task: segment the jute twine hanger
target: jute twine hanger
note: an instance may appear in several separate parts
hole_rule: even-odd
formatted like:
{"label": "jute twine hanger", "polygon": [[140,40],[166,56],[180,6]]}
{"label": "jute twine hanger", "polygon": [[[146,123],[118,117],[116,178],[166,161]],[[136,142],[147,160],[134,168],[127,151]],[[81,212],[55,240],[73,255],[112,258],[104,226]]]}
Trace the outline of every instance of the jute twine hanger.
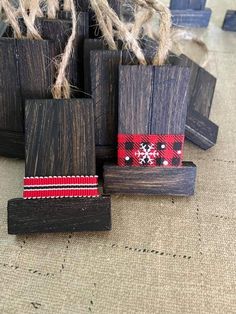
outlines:
{"label": "jute twine hanger", "polygon": [[64,4],[63,7],[64,11],[71,11],[72,7],[71,6],[71,1],[69,0],[64,0]]}
{"label": "jute twine hanger", "polygon": [[9,0],[1,0],[1,2],[2,8],[5,13],[7,22],[11,25],[12,28],[14,33],[14,37],[18,39],[22,38],[22,34],[18,23],[17,16],[17,9],[12,5],[11,4]]}
{"label": "jute twine hanger", "polygon": [[52,89],[53,98],[56,99],[69,99],[71,95],[70,94],[70,85],[66,77],[66,71],[71,57],[73,52],[73,44],[76,37],[77,29],[77,19],[76,15],[77,15],[75,6],[73,0],[70,0],[70,5],[72,17],[72,32],[64,51],[60,58],[61,58],[58,68],[56,81]]}
{"label": "jute twine hanger", "polygon": [[28,15],[27,9],[24,4],[23,0],[19,0],[19,5],[20,13],[22,16],[25,24],[27,28],[27,38],[31,39],[42,40],[42,38],[35,26],[35,21],[37,14],[39,11],[39,0],[31,0],[31,2],[29,6],[29,13]]}
{"label": "jute twine hanger", "polygon": [[57,11],[59,11],[59,0],[47,0],[47,15],[49,19],[55,19],[57,14]]}
{"label": "jute twine hanger", "polygon": [[26,38],[39,40],[43,40],[42,39],[39,33],[35,27],[35,20],[37,16],[43,16],[43,14],[39,6],[40,0],[30,0],[32,1],[28,2],[25,0],[19,0],[19,6],[20,7],[16,8],[12,5],[11,4],[9,0],[1,0],[2,7],[5,13],[7,21],[8,21],[12,28],[14,33],[14,38],[20,39],[24,38],[24,37],[20,28],[18,20],[19,17],[22,17],[27,29],[27,34]]}
{"label": "jute twine hanger", "polygon": [[[137,33],[140,26],[143,23],[154,13],[158,13],[160,17],[160,22],[158,44],[158,50],[152,61],[152,65],[163,65],[168,56],[172,44],[171,39],[171,14],[168,8],[158,0],[133,0],[134,3],[139,7],[147,10],[145,18],[140,14],[134,23],[135,25],[131,31],[129,26],[120,20],[116,13],[109,5],[107,0],[90,0],[91,6],[95,13],[98,23],[110,49],[117,49],[117,47],[114,38],[120,39],[126,46],[126,48],[133,52],[137,58],[140,64],[146,65],[147,63],[144,55],[137,38]],[[112,30],[107,24],[107,20],[112,26]]]}

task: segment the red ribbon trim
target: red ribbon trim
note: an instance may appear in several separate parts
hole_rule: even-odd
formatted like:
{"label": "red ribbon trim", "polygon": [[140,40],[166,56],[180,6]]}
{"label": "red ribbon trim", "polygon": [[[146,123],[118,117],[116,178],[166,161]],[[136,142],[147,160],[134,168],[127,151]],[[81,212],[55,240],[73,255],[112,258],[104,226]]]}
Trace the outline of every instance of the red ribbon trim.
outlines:
{"label": "red ribbon trim", "polygon": [[28,177],[24,178],[24,187],[23,198],[27,199],[46,198],[86,197],[99,197],[98,182],[98,176],[57,176],[59,177],[53,176],[55,177]]}

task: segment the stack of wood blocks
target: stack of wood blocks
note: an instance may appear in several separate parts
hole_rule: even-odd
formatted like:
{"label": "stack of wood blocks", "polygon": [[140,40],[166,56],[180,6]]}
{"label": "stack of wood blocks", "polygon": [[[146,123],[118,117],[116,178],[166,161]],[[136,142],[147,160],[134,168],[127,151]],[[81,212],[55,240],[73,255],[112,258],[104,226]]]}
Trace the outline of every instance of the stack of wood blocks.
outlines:
{"label": "stack of wood blocks", "polygon": [[[76,0],[76,7],[79,15],[72,55],[66,71],[66,77],[72,87],[72,99],[52,99],[51,88],[55,82],[56,70],[52,60],[63,52],[71,34],[71,13],[67,11],[59,11],[56,19],[36,18],[36,27],[44,40],[21,40],[5,37],[0,40],[0,57],[7,62],[0,64],[0,73],[4,78],[1,82],[3,92],[0,119],[0,154],[5,156],[26,158],[23,198],[12,199],[8,203],[8,230],[10,234],[19,234],[41,232],[106,231],[111,229],[111,202],[109,194],[129,194],[191,196],[195,193],[196,167],[192,161],[183,161],[184,137],[206,150],[216,144],[218,128],[209,118],[216,83],[216,79],[209,73],[184,55],[167,57],[166,63],[162,66],[141,65],[130,51],[126,50],[117,42],[118,50],[110,50],[102,39],[96,37],[93,13],[88,5],[89,1]],[[210,11],[205,8],[206,1],[200,0],[178,1],[172,0],[171,5],[174,21],[182,21],[185,26],[203,26]],[[154,50],[149,40],[143,38],[140,43],[148,63],[152,64]],[[111,7],[121,16],[121,2],[117,0],[109,0]],[[99,192],[97,174],[103,175],[105,196]]]}
{"label": "stack of wood blocks", "polygon": [[212,11],[208,8],[206,8],[206,0],[171,0],[170,7],[172,15],[172,21],[174,26],[181,27],[193,27],[191,28],[200,27],[207,27],[209,23],[211,16]]}

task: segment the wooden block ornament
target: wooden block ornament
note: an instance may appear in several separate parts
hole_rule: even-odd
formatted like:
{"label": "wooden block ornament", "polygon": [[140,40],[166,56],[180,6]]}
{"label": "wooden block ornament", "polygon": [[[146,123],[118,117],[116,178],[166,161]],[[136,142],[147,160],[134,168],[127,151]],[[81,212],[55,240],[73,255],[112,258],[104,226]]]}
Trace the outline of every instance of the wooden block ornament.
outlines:
{"label": "wooden block ornament", "polygon": [[[95,163],[94,118],[93,105],[91,99],[69,99],[70,93],[64,69],[68,64],[67,54],[63,54],[58,71],[58,76],[53,91],[54,99],[38,100],[30,100],[26,101],[25,116],[26,146],[26,160],[23,198],[13,199],[8,202],[8,234],[17,234],[51,232],[98,231],[111,230],[111,221],[110,198],[100,194],[98,187],[98,180]],[[75,38],[76,20],[75,8],[72,2],[73,18],[73,31],[65,51],[72,53],[72,43]]]}
{"label": "wooden block ornament", "polygon": [[224,31],[229,31],[236,32],[236,11],[232,10],[228,10],[226,13],[222,28],[223,28]]}
{"label": "wooden block ornament", "polygon": [[[118,165],[104,165],[104,189],[106,193],[172,195],[188,196],[193,194],[195,185],[196,167],[191,163],[183,164],[184,134],[188,101],[187,92],[190,72],[187,67],[163,65],[168,55],[169,47],[164,44],[169,36],[168,27],[165,23],[166,33],[160,40],[160,48],[153,60],[153,65],[145,65],[145,59],[139,59],[141,51],[133,51],[142,65],[120,65],[119,72],[119,96],[118,119]],[[160,29],[165,22],[161,21]],[[163,10],[167,10],[164,6]]]}
{"label": "wooden block ornament", "polygon": [[171,12],[173,25],[179,27],[190,27],[194,28],[201,27],[207,27],[209,23],[211,16],[212,12],[210,8],[205,8],[206,2],[206,0],[171,0],[170,5]]}
{"label": "wooden block ornament", "polygon": [[186,91],[189,78],[189,68],[174,66],[164,66],[160,67],[150,66],[120,66],[119,121],[118,148],[118,166],[104,166],[104,186],[106,193],[173,195],[192,195],[194,191],[194,187],[196,171],[195,165],[191,163],[185,164],[182,162],[183,154],[185,122],[186,121],[187,105]]}

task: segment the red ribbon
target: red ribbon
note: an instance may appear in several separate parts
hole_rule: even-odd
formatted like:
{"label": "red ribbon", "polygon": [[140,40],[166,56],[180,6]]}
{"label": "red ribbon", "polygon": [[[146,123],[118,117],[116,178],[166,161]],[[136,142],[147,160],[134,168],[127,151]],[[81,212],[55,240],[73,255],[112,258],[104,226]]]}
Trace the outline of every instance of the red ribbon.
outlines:
{"label": "red ribbon", "polygon": [[98,176],[55,176],[53,177],[28,177],[24,178],[24,187],[23,198],[27,199],[38,198],[51,198],[74,197],[99,197],[98,182]]}

